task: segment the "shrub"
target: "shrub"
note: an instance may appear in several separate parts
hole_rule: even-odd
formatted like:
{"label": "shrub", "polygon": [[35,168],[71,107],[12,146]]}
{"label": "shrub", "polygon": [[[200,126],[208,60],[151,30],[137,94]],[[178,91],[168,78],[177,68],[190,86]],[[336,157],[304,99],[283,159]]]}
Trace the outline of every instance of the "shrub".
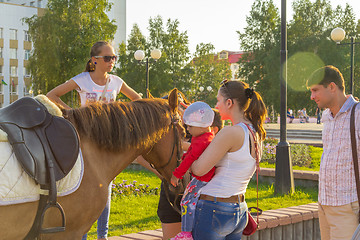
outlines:
{"label": "shrub", "polygon": [[291,157],[292,163],[294,166],[306,167],[310,167],[312,159],[311,160],[310,153],[309,146],[308,146],[304,144],[293,144],[290,149],[291,153]]}
{"label": "shrub", "polygon": [[[320,160],[316,159],[313,160],[311,155],[310,155],[312,150],[316,149],[318,148],[309,148],[311,147],[303,144],[292,144],[290,150],[291,158],[293,166],[308,167],[312,167],[316,168],[318,165]],[[274,138],[266,138],[263,144],[263,151],[262,160],[263,162],[267,162],[270,164],[274,164],[276,161],[276,145],[278,144],[278,140]]]}

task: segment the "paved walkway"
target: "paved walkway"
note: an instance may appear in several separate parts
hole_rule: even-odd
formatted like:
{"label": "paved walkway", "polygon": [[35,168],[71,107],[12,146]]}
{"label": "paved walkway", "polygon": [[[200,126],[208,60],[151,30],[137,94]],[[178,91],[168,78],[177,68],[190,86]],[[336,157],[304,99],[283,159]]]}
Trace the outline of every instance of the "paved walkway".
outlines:
{"label": "paved walkway", "polygon": [[[315,130],[322,131],[323,127],[323,124],[309,123],[287,123],[286,128],[289,130],[297,130],[295,129],[304,130]],[[270,124],[265,124],[264,127],[266,129],[280,129],[280,124],[272,123],[268,123]]]}
{"label": "paved walkway", "polygon": [[[286,128],[288,130],[292,130],[292,131],[296,130],[307,131],[317,131],[321,132],[323,128],[323,124],[319,124],[313,123],[309,122],[311,123],[287,123]],[[312,145],[320,147],[322,147],[322,141],[321,139],[307,138],[301,137],[303,138],[292,138],[288,136],[287,141],[292,144],[305,144]],[[280,124],[277,124],[274,123],[270,124],[265,124],[264,127],[267,130],[279,130],[280,128]]]}
{"label": "paved walkway", "polygon": [[156,229],[158,230],[148,230],[143,232],[127,234],[126,235],[110,237],[107,239],[112,240],[161,240],[162,238],[162,230],[160,229]]}

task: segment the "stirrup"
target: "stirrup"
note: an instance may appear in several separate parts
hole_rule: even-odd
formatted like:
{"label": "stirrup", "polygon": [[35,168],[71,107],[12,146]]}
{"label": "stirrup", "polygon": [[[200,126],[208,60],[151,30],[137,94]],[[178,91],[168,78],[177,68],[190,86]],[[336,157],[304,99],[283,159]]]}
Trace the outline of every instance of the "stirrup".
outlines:
{"label": "stirrup", "polygon": [[[64,211],[60,204],[57,201],[56,204],[47,203],[47,204],[42,213],[41,217],[40,228],[40,232],[41,234],[45,234],[61,232],[65,231],[65,224],[66,226],[65,220],[65,216]],[[42,228],[44,219],[45,213],[49,208],[56,208],[60,211],[62,218],[62,226],[46,228]]]}

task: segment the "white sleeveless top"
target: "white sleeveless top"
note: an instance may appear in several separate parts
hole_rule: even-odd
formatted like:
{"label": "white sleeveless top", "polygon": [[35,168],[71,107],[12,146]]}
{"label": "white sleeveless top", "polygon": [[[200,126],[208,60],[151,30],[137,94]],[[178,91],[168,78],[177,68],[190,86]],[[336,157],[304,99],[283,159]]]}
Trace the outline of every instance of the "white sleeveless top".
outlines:
{"label": "white sleeveless top", "polygon": [[[83,72],[72,78],[79,87],[77,90],[80,96],[81,102],[81,106],[85,106],[89,103],[98,101],[105,87],[97,84],[92,80],[89,72]],[[120,77],[110,74],[109,75],[110,79],[107,90],[104,97],[103,102],[114,102],[122,87],[123,81]]]}
{"label": "white sleeveless top", "polygon": [[251,178],[255,171],[256,167],[256,160],[252,157],[250,153],[249,142],[249,131],[244,123],[240,123],[236,125],[242,127],[245,133],[244,142],[242,147],[238,150],[234,152],[229,152],[216,164],[216,168],[214,177],[208,182],[208,184],[201,189],[201,194],[204,194],[216,197],[228,198],[228,197],[239,194],[245,194],[247,186]]}

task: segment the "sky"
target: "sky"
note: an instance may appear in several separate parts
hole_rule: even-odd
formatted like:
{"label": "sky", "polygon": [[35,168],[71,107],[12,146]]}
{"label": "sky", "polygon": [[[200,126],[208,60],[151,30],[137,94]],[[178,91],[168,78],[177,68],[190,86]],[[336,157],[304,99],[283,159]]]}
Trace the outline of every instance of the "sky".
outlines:
{"label": "sky", "polygon": [[[223,0],[219,1],[211,0],[127,0],[127,6],[126,35],[128,37],[134,24],[138,24],[142,33],[147,37],[148,33],[147,28],[150,17],[155,18],[158,14],[163,18],[164,24],[169,17],[173,20],[178,19],[180,24],[180,31],[187,31],[189,39],[189,44],[190,52],[194,54],[197,44],[202,43],[213,43],[216,53],[222,50],[237,51],[241,50],[240,48],[237,31],[242,31],[247,26],[246,22],[246,18],[249,14],[254,0]],[[330,0],[334,10],[337,5],[345,6],[347,2],[352,6],[356,15],[356,19],[360,19],[360,0]],[[291,5],[294,0],[287,0],[287,21],[291,20],[292,16],[292,9]],[[278,9],[280,14],[281,0],[273,0]]]}

